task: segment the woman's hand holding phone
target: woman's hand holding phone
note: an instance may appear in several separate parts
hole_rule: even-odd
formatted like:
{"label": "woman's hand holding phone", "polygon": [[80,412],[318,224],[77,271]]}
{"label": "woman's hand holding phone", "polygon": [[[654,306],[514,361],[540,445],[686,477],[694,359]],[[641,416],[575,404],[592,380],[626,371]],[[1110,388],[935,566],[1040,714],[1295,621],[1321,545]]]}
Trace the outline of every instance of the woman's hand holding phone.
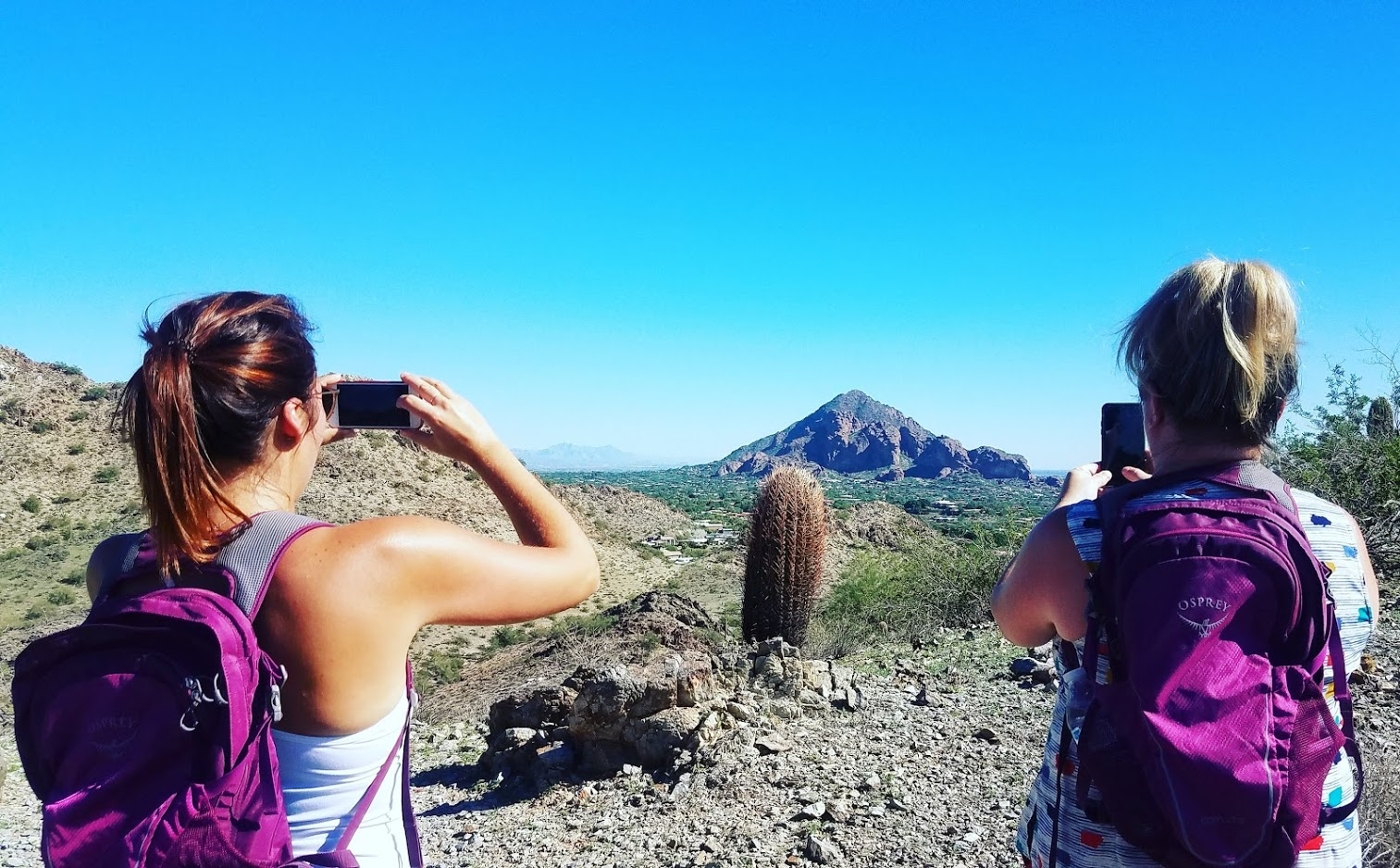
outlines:
{"label": "woman's hand holding phone", "polygon": [[487,452],[500,445],[500,440],[477,409],[442,381],[409,373],[402,373],[402,379],[409,387],[411,393],[399,399],[399,406],[421,416],[425,427],[417,430],[407,429],[399,432],[401,436],[423,447],[478,469]]}
{"label": "woman's hand holding phone", "polygon": [[1066,475],[1057,506],[1062,506],[1096,498],[1112,479],[1112,472],[1106,469],[1101,470],[1099,462],[1090,462],[1071,469]]}

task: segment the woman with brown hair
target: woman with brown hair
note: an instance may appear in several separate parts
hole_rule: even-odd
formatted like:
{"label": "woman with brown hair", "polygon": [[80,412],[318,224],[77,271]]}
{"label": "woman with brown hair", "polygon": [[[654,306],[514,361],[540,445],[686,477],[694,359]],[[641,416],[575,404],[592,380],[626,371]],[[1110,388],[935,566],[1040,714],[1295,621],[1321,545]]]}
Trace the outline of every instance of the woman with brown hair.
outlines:
{"label": "woman with brown hair", "polygon": [[[294,515],[323,447],[350,434],[327,424],[336,376],[318,376],[307,323],[294,302],[283,296],[234,291],[183,302],[142,332],[149,349],[121,397],[121,421],[135,452],[142,493],[164,581],[178,582],[181,563],[208,563],[253,517],[274,515],[289,528],[254,623],[259,642],[287,671],[280,722],[274,732],[295,853],[314,853],[334,845],[404,729],[409,707],[404,677],[406,655],[417,631],[426,624],[488,625],[523,621],[565,610],[591,595],[600,573],[591,543],[569,513],[507,449],[472,405],[439,380],[404,373],[410,392],[400,403],[425,421],[424,429],[401,432],[409,441],[470,466],[501,501],[522,544],[496,541],[442,521],[420,516],[381,517],[331,527]],[[353,848],[362,865],[408,865],[417,843],[408,841],[399,812],[406,794],[390,772],[355,834]],[[115,537],[98,546],[89,562],[88,589],[95,598],[131,547],[131,537]]]}
{"label": "woman with brown hair", "polygon": [[[1296,304],[1285,278],[1263,262],[1229,262],[1211,257],[1172,273],[1123,329],[1121,355],[1140,392],[1152,473],[1132,467],[1123,472],[1131,482],[1103,501],[1111,473],[1094,462],[1069,471],[1058,505],[1035,526],[992,594],[992,612],[1006,639],[1025,648],[1056,640],[1056,667],[1061,680],[1043,759],[1018,830],[1016,846],[1028,865],[1147,866],[1158,862],[1122,835],[1123,804],[1109,803],[1081,761],[1081,732],[1090,745],[1086,696],[1099,696],[1108,684],[1129,684],[1143,707],[1197,708],[1206,726],[1217,726],[1216,696],[1187,677],[1224,681],[1226,674],[1201,665],[1174,670],[1159,692],[1143,689],[1136,678],[1170,655],[1145,656],[1119,671],[1125,644],[1195,654],[1206,637],[1236,645],[1241,662],[1249,629],[1225,626],[1242,611],[1258,612],[1276,600],[1266,593],[1229,603],[1230,595],[1251,586],[1238,579],[1244,568],[1208,574],[1140,558],[1113,578],[1142,599],[1166,599],[1171,605],[1128,613],[1103,611],[1100,604],[1116,598],[1104,591],[1099,568],[1108,557],[1115,568],[1128,562],[1126,535],[1108,537],[1115,518],[1134,508],[1158,516],[1193,511],[1188,560],[1206,561],[1229,536],[1253,539],[1244,529],[1263,526],[1204,517],[1228,513],[1217,505],[1267,494],[1302,529],[1298,555],[1312,552],[1311,573],[1331,592],[1343,660],[1328,658],[1323,671],[1326,713],[1341,724],[1345,712],[1333,691],[1357,666],[1372,631],[1379,601],[1376,578],[1357,524],[1345,510],[1307,492],[1285,489],[1259,462],[1297,382]],[[1325,823],[1333,808],[1338,814],[1357,797],[1350,755],[1327,749],[1313,765],[1334,764],[1319,775],[1322,812],[1312,814],[1312,838],[1284,841],[1283,860],[1306,866],[1354,866],[1362,860],[1356,817]],[[1246,682],[1238,671],[1227,674],[1254,695],[1272,696],[1278,684]],[[1209,592],[1193,597],[1172,581],[1200,577]],[[1211,731],[1224,742],[1253,740],[1255,732],[1227,732]],[[1298,804],[1318,806],[1316,791],[1298,795]],[[1318,633],[1326,636],[1325,606],[1318,605]],[[1261,841],[1283,828],[1277,820],[1262,830]],[[1239,816],[1210,818],[1245,828]]]}

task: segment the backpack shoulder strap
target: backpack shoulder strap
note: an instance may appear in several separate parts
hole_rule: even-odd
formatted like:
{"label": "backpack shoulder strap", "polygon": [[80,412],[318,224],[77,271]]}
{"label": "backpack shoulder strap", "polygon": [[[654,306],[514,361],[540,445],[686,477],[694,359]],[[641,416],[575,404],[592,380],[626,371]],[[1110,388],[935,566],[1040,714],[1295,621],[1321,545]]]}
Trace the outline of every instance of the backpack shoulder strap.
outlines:
{"label": "backpack shoulder strap", "polygon": [[1299,510],[1287,483],[1269,468],[1257,461],[1245,461],[1229,465],[1202,476],[1206,480],[1253,492],[1266,494],[1296,516]]}
{"label": "backpack shoulder strap", "polygon": [[332,526],[327,523],[291,512],[272,511],[256,514],[233,541],[224,546],[214,562],[229,571],[234,578],[234,601],[248,616],[250,620],[255,618],[265,596],[269,580],[289,545],[306,532],[317,528]]}
{"label": "backpack shoulder strap", "polygon": [[108,538],[97,546],[92,557],[100,577],[99,588],[95,600],[101,600],[110,593],[118,578],[131,572],[135,567],[143,546],[149,546],[149,532],[138,532],[116,535]]}

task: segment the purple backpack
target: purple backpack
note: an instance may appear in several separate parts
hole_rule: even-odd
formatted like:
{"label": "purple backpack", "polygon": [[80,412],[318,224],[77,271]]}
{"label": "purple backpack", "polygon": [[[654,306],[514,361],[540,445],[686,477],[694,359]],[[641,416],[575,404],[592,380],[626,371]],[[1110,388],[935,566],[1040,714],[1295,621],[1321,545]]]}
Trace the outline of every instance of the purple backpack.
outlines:
{"label": "purple backpack", "polygon": [[[82,624],[33,642],[16,658],[13,688],[17,746],[28,781],[43,804],[42,850],[45,866],[148,866],[152,868],[274,868],[291,865],[355,866],[347,845],[399,749],[391,753],[335,850],[294,862],[271,727],[281,717],[280,690],[288,675],[258,644],[252,624],[279,558],[293,539],[322,524],[287,512],[260,513],[208,566],[186,564],[178,583],[128,597],[113,593],[127,581],[160,579],[150,535],[132,535],[122,562],[109,570],[89,616]],[[405,814],[413,833],[405,783]]]}
{"label": "purple backpack", "polygon": [[[1098,655],[1107,655],[1108,683],[1095,683],[1079,735],[1079,803],[1091,821],[1112,823],[1124,839],[1167,866],[1290,866],[1323,824],[1342,821],[1360,801],[1361,767],[1352,728],[1344,657],[1323,566],[1314,556],[1285,483],[1255,461],[1216,469],[1161,476],[1105,492],[1097,502],[1103,531],[1102,558],[1090,581],[1092,608],[1084,664],[1086,673],[1097,673]],[[1323,809],[1323,780],[1343,749],[1352,757],[1357,796],[1349,804]],[[1142,495],[1196,480],[1231,487],[1237,497],[1140,501]],[[1325,699],[1324,664],[1333,665],[1340,719],[1334,719]],[[1100,790],[1102,801],[1087,799],[1091,781]]]}

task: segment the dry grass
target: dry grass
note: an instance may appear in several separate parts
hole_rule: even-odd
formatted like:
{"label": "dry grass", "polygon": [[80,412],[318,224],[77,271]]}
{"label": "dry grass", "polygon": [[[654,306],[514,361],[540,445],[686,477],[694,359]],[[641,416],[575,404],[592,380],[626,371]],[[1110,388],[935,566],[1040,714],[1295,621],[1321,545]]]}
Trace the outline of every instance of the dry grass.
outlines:
{"label": "dry grass", "polygon": [[1360,824],[1365,856],[1363,863],[1374,868],[1400,868],[1400,751],[1394,743],[1392,732],[1385,743],[1367,734],[1360,737],[1366,776],[1360,812]]}

